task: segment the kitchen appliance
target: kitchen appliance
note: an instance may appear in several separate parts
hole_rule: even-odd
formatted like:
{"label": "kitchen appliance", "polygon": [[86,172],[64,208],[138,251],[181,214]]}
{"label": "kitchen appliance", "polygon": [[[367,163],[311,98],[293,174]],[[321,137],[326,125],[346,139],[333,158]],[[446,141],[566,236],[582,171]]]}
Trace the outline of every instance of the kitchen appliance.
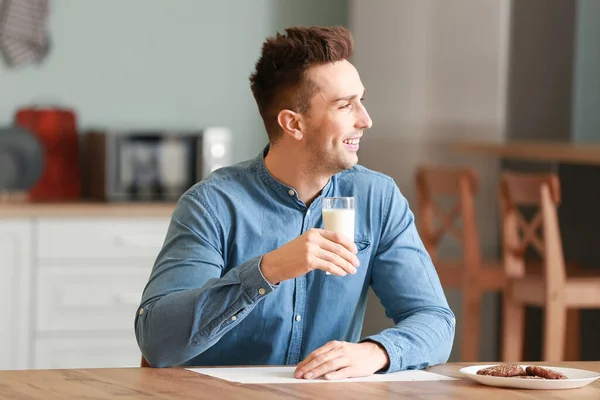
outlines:
{"label": "kitchen appliance", "polygon": [[43,170],[41,176],[28,191],[28,198],[32,201],[68,201],[79,200],[81,196],[81,181],[79,151],[79,140],[76,111],[67,107],[33,105],[21,107],[14,113],[15,125],[31,132],[37,137],[43,148]]}
{"label": "kitchen appliance", "polygon": [[116,202],[121,201],[177,201],[182,194],[195,183],[205,178],[214,170],[231,164],[231,132],[225,127],[210,127],[197,131],[91,131],[84,134],[86,181],[88,196],[93,199]]}
{"label": "kitchen appliance", "polygon": [[23,194],[33,186],[39,179],[42,174],[44,165],[44,155],[42,143],[36,135],[29,131],[16,126],[0,128],[0,200],[11,198],[17,195]]}

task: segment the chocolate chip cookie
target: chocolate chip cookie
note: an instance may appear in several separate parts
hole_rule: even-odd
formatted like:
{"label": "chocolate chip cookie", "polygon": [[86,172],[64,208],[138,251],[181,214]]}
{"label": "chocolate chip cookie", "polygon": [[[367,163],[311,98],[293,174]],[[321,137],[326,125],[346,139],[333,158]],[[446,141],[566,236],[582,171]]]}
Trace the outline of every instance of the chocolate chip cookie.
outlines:
{"label": "chocolate chip cookie", "polygon": [[514,378],[525,379],[546,379],[544,378],[539,376],[527,375],[523,375],[521,376],[517,376]]}
{"label": "chocolate chip cookie", "polygon": [[526,369],[526,373],[530,376],[537,376],[546,379],[567,379],[567,376],[559,372],[555,371],[545,368],[537,366],[527,366]]}
{"label": "chocolate chip cookie", "polygon": [[528,375],[522,367],[517,365],[507,364],[501,364],[481,369],[477,371],[477,375],[483,375],[501,377],[512,377]]}

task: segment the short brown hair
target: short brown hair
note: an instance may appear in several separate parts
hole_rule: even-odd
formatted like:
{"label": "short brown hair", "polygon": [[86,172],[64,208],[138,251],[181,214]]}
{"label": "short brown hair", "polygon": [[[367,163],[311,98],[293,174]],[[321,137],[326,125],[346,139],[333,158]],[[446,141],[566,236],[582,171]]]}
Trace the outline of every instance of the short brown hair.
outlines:
{"label": "short brown hair", "polygon": [[286,108],[304,114],[309,111],[310,100],[318,89],[315,83],[306,78],[306,74],[310,67],[314,66],[348,59],[353,53],[353,39],[349,30],[341,26],[333,27],[321,27],[317,26],[307,27],[299,26],[285,29],[285,34],[277,33],[275,37],[268,38],[263,45],[261,55],[255,66],[255,71],[250,76],[251,89],[272,144],[281,136],[277,122],[277,116],[280,110]]}

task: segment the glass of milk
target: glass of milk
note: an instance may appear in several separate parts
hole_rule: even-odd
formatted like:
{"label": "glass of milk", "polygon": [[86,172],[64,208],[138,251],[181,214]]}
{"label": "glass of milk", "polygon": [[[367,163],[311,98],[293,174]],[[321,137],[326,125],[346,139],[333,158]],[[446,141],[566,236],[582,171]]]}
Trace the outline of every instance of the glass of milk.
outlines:
{"label": "glass of milk", "polygon": [[[355,222],[355,201],[354,197],[324,197],[322,207],[323,229],[345,235],[354,242]],[[331,275],[328,271],[326,275]]]}

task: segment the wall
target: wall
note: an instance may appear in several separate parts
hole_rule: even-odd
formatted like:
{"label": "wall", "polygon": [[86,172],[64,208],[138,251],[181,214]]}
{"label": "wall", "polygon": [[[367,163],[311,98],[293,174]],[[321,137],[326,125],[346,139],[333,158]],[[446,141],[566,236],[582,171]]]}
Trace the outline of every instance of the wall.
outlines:
{"label": "wall", "polygon": [[507,124],[507,137],[520,140],[551,140],[568,141],[570,137],[573,65],[573,49],[575,18],[575,3],[570,0],[549,0],[542,2],[533,2],[525,0],[513,1],[512,14],[512,30],[510,48]]}
{"label": "wall", "polygon": [[575,58],[575,69],[573,99],[572,137],[574,141],[588,142],[593,141],[600,141],[600,92],[600,35],[600,2],[593,0],[578,0],[576,13],[577,23],[575,35],[576,39]]}
{"label": "wall", "polygon": [[[572,140],[578,142],[600,142],[600,23],[600,2],[592,0],[578,0],[576,17],[577,21],[575,49],[575,69],[573,97]],[[573,255],[585,267],[597,269],[600,264],[600,256],[597,250],[597,228],[600,224],[600,213],[589,210],[596,210],[600,199],[600,190],[597,182],[600,175],[600,166],[561,166],[561,177],[564,195],[560,221],[563,232],[563,243],[566,256]],[[597,333],[600,329],[600,310],[583,310],[582,315],[582,360],[596,360],[600,358],[600,346],[597,340]]]}
{"label": "wall", "polygon": [[41,66],[29,66],[20,70],[10,70],[0,61],[0,125],[10,123],[15,107],[34,102],[54,103],[75,106],[79,113],[81,127],[192,129],[209,125],[226,125],[232,130],[235,138],[234,161],[254,156],[268,141],[249,88],[248,78],[254,66],[263,40],[288,25],[303,24],[344,25],[347,21],[347,0],[310,1],[246,0],[179,0],[168,6],[160,0],[98,1],[54,0],[49,23],[53,51]]}
{"label": "wall", "polygon": [[[486,257],[496,257],[498,249],[497,201],[498,161],[453,154],[450,142],[463,138],[474,138],[484,140],[500,140],[504,138],[507,66],[509,34],[510,2],[502,0],[457,0],[450,2],[437,1],[383,0],[372,2],[356,0],[350,2],[350,25],[356,39],[356,52],[353,60],[367,89],[366,105],[374,122],[372,129],[366,133],[361,145],[360,158],[362,164],[392,176],[415,210],[414,174],[417,165],[425,163],[473,165],[480,174],[481,186],[477,200],[478,216],[483,252]],[[494,360],[498,358],[496,344],[498,324],[497,302],[494,295],[484,299],[484,328],[481,359]],[[370,333],[390,325],[375,297],[371,296],[365,323],[365,333]],[[459,322],[457,340],[461,334],[460,294],[450,289],[446,294]],[[460,341],[456,340],[451,359],[456,360],[460,350]],[[448,242],[445,249],[449,254],[455,251],[456,245]]]}
{"label": "wall", "polygon": [[[597,21],[600,16],[600,3],[596,1],[580,0],[571,5],[574,20],[571,45],[573,49],[571,60],[573,73],[571,91],[568,97],[568,112],[571,117],[569,137],[571,141],[583,143],[600,141],[600,64],[600,26]],[[600,223],[600,213],[589,211],[595,209],[600,201],[600,187],[597,183],[600,175],[600,167],[596,165],[562,165],[556,166],[561,183],[562,202],[559,211],[559,218],[564,254],[567,261],[576,262],[583,268],[597,269],[600,264],[600,256],[597,250],[597,228]],[[597,360],[600,356],[600,346],[597,340],[597,333],[600,328],[600,310],[583,310],[581,320],[580,360]],[[536,310],[530,310],[530,314],[537,318],[528,323],[529,333],[526,346],[535,342],[541,333],[542,313]],[[564,13],[559,21],[565,24]]]}

